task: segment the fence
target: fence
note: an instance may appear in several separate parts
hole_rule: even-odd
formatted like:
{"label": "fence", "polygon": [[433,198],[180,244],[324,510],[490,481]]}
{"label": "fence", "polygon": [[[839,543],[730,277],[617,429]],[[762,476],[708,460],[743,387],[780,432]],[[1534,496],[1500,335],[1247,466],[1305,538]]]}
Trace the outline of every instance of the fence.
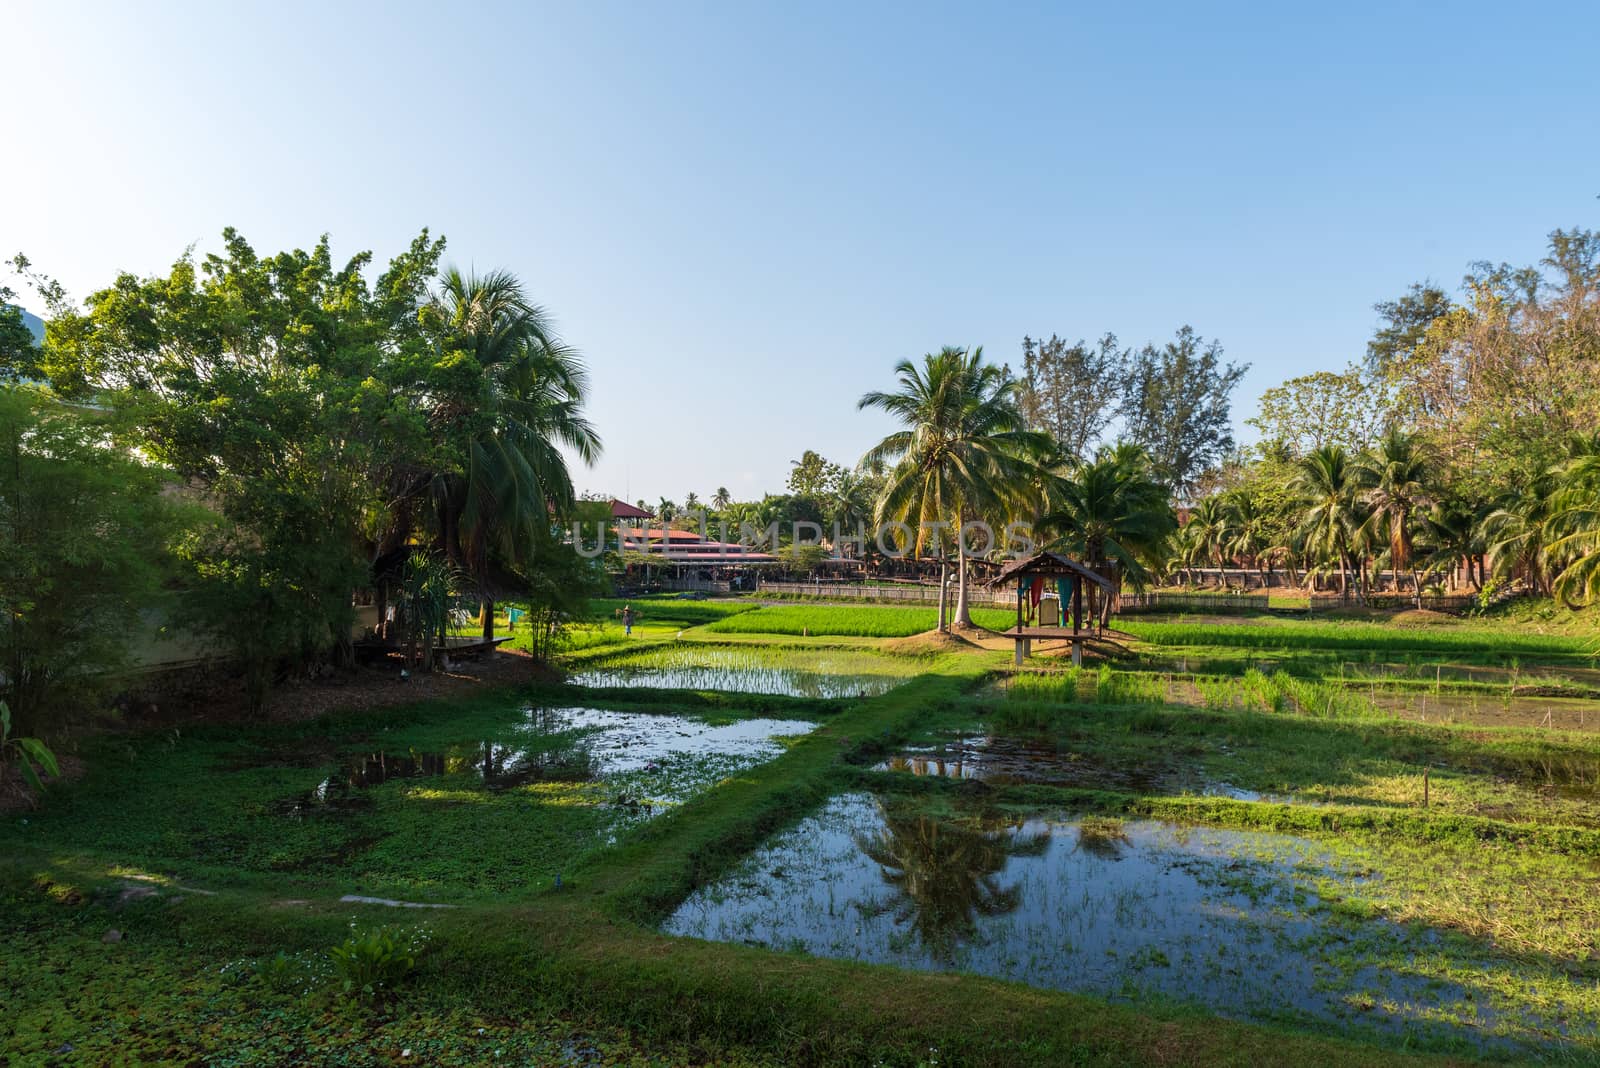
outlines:
{"label": "fence", "polygon": [[1126,613],[1155,612],[1224,614],[1266,612],[1270,608],[1271,596],[1266,593],[1221,592],[1217,593],[1161,592],[1123,593],[1120,599],[1120,611]]}
{"label": "fence", "polygon": [[[874,585],[820,582],[814,583],[791,583],[762,581],[757,588],[758,594],[782,597],[796,597],[817,599],[873,601],[891,603],[936,605],[939,600],[939,588],[935,585]],[[968,603],[979,605],[1012,605],[1015,600],[1014,589],[996,590],[976,584],[968,584]],[[956,593],[952,587],[949,596],[953,600]]]}
{"label": "fence", "polygon": [[[1404,610],[1419,607],[1416,594],[1391,592],[1369,593],[1359,601],[1353,592],[1345,598],[1337,594],[1316,594],[1300,599],[1307,602],[1305,610],[1311,613],[1341,608],[1358,607]],[[1477,597],[1472,594],[1432,594],[1424,593],[1421,598],[1421,607],[1426,610],[1451,613],[1468,611],[1477,605]]]}

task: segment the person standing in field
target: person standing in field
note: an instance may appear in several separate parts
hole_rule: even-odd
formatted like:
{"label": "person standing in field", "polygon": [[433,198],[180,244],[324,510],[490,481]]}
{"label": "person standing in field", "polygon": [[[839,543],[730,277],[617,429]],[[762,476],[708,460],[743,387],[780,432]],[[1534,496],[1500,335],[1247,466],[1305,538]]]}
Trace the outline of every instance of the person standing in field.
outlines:
{"label": "person standing in field", "polygon": [[625,637],[630,637],[634,619],[634,614],[631,605],[625,605],[622,614],[622,620],[625,632]]}

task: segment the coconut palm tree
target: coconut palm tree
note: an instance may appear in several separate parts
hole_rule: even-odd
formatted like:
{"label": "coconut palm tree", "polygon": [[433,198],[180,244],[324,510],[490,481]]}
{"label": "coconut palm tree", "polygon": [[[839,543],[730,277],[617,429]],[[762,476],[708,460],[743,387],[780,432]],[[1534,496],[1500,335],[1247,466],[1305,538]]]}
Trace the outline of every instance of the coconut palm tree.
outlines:
{"label": "coconut palm tree", "polygon": [[1226,588],[1227,545],[1229,538],[1229,515],[1222,496],[1215,494],[1202,500],[1192,509],[1184,529],[1185,536],[1195,549],[1195,558],[1219,569],[1219,583]]}
{"label": "coconut palm tree", "polygon": [[1246,561],[1257,570],[1265,585],[1266,569],[1263,565],[1274,552],[1281,554],[1284,547],[1274,545],[1272,517],[1263,506],[1258,496],[1241,486],[1224,494],[1222,507],[1225,514],[1223,526],[1223,550],[1229,558]]}
{"label": "coconut palm tree", "polygon": [[[939,552],[943,579],[946,544],[956,543],[959,580],[954,622],[959,628],[972,626],[967,603],[967,564],[960,537],[961,525],[970,520],[998,517],[1030,490],[1037,465],[1052,449],[1047,436],[1029,430],[1016,404],[1018,385],[1004,369],[983,362],[981,346],[972,350],[948,347],[923,357],[920,365],[905,359],[896,364],[897,392],[869,391],[859,400],[858,409],[877,408],[896,418],[902,426],[867,452],[862,461],[869,472],[878,464],[891,465],[876,510],[876,523],[899,522],[915,526],[915,549],[920,553],[932,538]],[[941,538],[938,533],[941,523],[950,532]],[[945,628],[942,598],[940,628]]]}
{"label": "coconut palm tree", "polygon": [[1338,561],[1341,599],[1348,597],[1348,582],[1352,553],[1362,522],[1356,466],[1345,449],[1338,446],[1324,446],[1311,452],[1299,461],[1292,485],[1302,498],[1306,506],[1300,530],[1308,555],[1328,563]]}
{"label": "coconut palm tree", "polygon": [[1491,572],[1496,579],[1507,580],[1520,575],[1538,592],[1549,596],[1552,592],[1552,556],[1549,543],[1556,537],[1550,525],[1551,517],[1560,509],[1555,499],[1561,488],[1561,481],[1554,467],[1514,487],[1504,494],[1483,520],[1481,530]]}
{"label": "coconut palm tree", "polygon": [[697,510],[701,503],[696,493],[690,491],[687,495],[684,501],[684,511],[691,513]]}
{"label": "coconut palm tree", "polygon": [[1361,501],[1371,510],[1364,525],[1363,536],[1372,544],[1388,543],[1390,566],[1397,574],[1409,570],[1412,578],[1417,608],[1421,608],[1420,580],[1414,565],[1414,528],[1419,512],[1434,502],[1431,486],[1434,474],[1432,457],[1414,435],[1392,427],[1374,449],[1357,464],[1355,474]]}
{"label": "coconut palm tree", "polygon": [[[1162,564],[1168,540],[1178,526],[1167,488],[1156,480],[1147,456],[1139,447],[1125,444],[1099,451],[1091,461],[1068,464],[1047,485],[1047,509],[1038,522],[1039,529],[1061,549],[1077,557],[1093,569],[1107,574],[1112,564],[1137,589],[1142,589]],[[1090,590],[1098,617],[1098,586]]]}
{"label": "coconut palm tree", "polygon": [[576,354],[558,340],[543,309],[528,299],[519,280],[505,271],[480,276],[451,269],[442,274],[440,290],[430,309],[443,348],[451,355],[470,359],[477,389],[431,410],[430,419],[442,433],[452,434],[466,428],[464,455],[459,467],[433,474],[430,489],[440,542],[449,559],[463,569],[479,588],[484,638],[492,638],[494,622],[490,560],[492,552],[513,566],[530,558],[535,545],[549,536],[552,514],[563,517],[574,503],[574,491],[562,447],[590,464],[601,452],[600,437],[581,412],[588,376]]}
{"label": "coconut palm tree", "polygon": [[1553,502],[1554,509],[1550,525],[1555,536],[1550,545],[1551,551],[1563,558],[1563,565],[1553,583],[1553,593],[1572,607],[1600,600],[1600,433],[1573,450],[1574,454],[1558,471],[1560,485]]}
{"label": "coconut palm tree", "polygon": [[714,508],[720,512],[728,507],[732,499],[730,493],[726,487],[719,486],[712,497],[712,504]]}
{"label": "coconut palm tree", "polygon": [[670,499],[663,497],[658,500],[656,511],[657,516],[664,524],[669,524],[676,515],[678,511],[677,505]]}

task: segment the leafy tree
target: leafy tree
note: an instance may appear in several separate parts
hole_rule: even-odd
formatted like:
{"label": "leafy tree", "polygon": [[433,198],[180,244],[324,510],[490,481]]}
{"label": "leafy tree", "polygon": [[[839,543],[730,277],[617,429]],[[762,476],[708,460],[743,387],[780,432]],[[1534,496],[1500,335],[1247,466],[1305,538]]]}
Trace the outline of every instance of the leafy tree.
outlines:
{"label": "leafy tree", "polygon": [[1047,341],[1023,338],[1023,373],[1018,395],[1018,406],[1032,429],[1049,434],[1069,459],[1085,460],[1117,411],[1130,354],[1127,349],[1120,348],[1116,336],[1108,332],[1093,347],[1080,340],[1070,346],[1055,334]]}
{"label": "leafy tree", "polygon": [[787,488],[792,495],[820,500],[828,494],[832,486],[843,473],[843,468],[829,461],[813,450],[805,450],[800,460],[791,462],[791,470],[787,482]]}
{"label": "leafy tree", "polygon": [[137,462],[111,442],[103,414],[66,405],[30,387],[0,387],[0,698],[10,706],[17,735],[45,732],[95,693],[109,672],[126,662],[125,636],[143,629],[140,612],[155,594],[173,525],[173,514],[161,497],[161,473]]}
{"label": "leafy tree", "polygon": [[145,279],[124,275],[89,299],[86,315],[61,307],[50,323],[43,362],[55,386],[71,394],[90,395],[128,417],[119,426],[128,442],[171,469],[217,517],[183,540],[180,556],[192,566],[194,624],[231,642],[247,666],[252,703],[259,707],[267,680],[278,671],[308,669],[333,652],[348,661],[353,589],[364,577],[363,547],[372,529],[386,527],[409,470],[433,468],[441,458],[417,396],[449,393],[460,378],[458,365],[437,358],[421,330],[427,287],[441,246],[423,234],[370,286],[364,276],[366,254],[336,267],[326,238],[312,249],[262,258],[236,232],[227,230],[222,255],[180,259],[167,276]]}
{"label": "leafy tree", "polygon": [[1230,396],[1248,367],[1224,363],[1220,342],[1207,342],[1185,325],[1174,340],[1159,348],[1148,344],[1131,359],[1121,412],[1126,422],[1126,439],[1142,447],[1150,457],[1158,476],[1182,498],[1191,492],[1201,474],[1221,460],[1233,446],[1230,418]]}
{"label": "leafy tree", "polygon": [[1342,373],[1318,372],[1290,379],[1263,392],[1257,416],[1247,421],[1259,430],[1268,442],[1282,446],[1290,457],[1298,458],[1325,446],[1339,446],[1356,453],[1367,449],[1377,440],[1388,417],[1388,407],[1381,384],[1366,377],[1359,368],[1351,367]]}
{"label": "leafy tree", "polygon": [[[1432,322],[1451,310],[1453,304],[1446,292],[1427,282],[1412,284],[1405,294],[1395,300],[1379,302],[1373,306],[1380,316],[1380,324],[1366,348],[1366,371],[1375,376],[1383,376],[1392,365],[1409,357],[1423,340]],[[1349,446],[1349,442],[1330,442]]]}
{"label": "leafy tree", "polygon": [[[920,365],[904,359],[895,365],[899,388],[895,393],[872,391],[861,397],[858,408],[878,408],[895,417],[903,426],[868,451],[862,463],[891,465],[875,514],[876,523],[905,522],[915,529],[915,550],[921,553],[933,539],[944,568],[944,555],[967,520],[999,518],[1030,492],[1038,466],[1054,449],[1047,436],[1030,430],[1015,403],[1018,384],[1003,369],[983,362],[981,346],[971,351],[949,347],[924,356]],[[963,628],[972,626],[967,601],[967,564],[965,554],[958,551],[958,595],[954,624]],[[938,524],[945,524],[946,535],[937,536]]]}

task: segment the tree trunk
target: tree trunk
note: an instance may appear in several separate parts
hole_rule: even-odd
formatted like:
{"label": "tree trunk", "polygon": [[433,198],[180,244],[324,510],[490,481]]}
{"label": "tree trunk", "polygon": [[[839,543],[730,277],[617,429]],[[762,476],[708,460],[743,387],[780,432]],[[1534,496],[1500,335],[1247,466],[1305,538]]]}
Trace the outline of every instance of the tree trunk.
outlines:
{"label": "tree trunk", "polygon": [[961,550],[958,543],[958,587],[957,600],[954,615],[954,627],[958,629],[971,629],[972,623],[968,602],[967,573],[967,562],[965,554]]}
{"label": "tree trunk", "polygon": [[480,620],[482,628],[482,638],[486,641],[491,641],[495,636],[495,603],[492,598],[485,597],[481,602],[480,613]]}
{"label": "tree trunk", "polygon": [[939,576],[939,592],[938,631],[943,632],[948,631],[946,608],[946,593],[947,563],[941,556]]}

